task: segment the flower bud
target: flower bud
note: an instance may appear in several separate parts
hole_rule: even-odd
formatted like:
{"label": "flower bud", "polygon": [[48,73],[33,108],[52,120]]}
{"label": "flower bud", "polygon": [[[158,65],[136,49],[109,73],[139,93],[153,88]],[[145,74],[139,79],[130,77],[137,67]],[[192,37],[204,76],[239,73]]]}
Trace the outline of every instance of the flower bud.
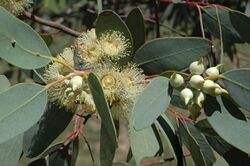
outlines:
{"label": "flower bud", "polygon": [[204,93],[200,91],[196,91],[196,93],[194,95],[194,103],[198,105],[198,106],[202,108],[202,105],[205,100],[205,94]]}
{"label": "flower bud", "polygon": [[205,68],[202,62],[198,61],[194,61],[196,62],[191,63],[189,67],[189,69],[191,73],[191,74],[195,74],[198,75],[202,74]]}
{"label": "flower bud", "polygon": [[186,106],[193,97],[193,92],[188,88],[184,88],[180,93],[180,98],[185,102]]}
{"label": "flower bud", "polygon": [[228,94],[227,90],[226,90],[222,88],[221,88],[219,84],[215,83],[215,88],[212,94],[213,96],[217,96],[223,94],[223,93]]}
{"label": "flower bud", "polygon": [[206,74],[207,76],[218,75],[220,74],[219,69],[219,67],[223,66],[223,64],[218,64],[217,66],[208,68],[206,71]]}
{"label": "flower bud", "polygon": [[204,78],[202,76],[198,75],[193,75],[190,79],[189,84],[190,82],[191,87],[195,88],[196,89],[201,89],[203,85],[204,82]]}
{"label": "flower bud", "polygon": [[170,83],[172,87],[177,88],[183,85],[184,83],[184,77],[183,79],[182,75],[174,73],[174,74],[171,75],[170,79]]}
{"label": "flower bud", "polygon": [[202,91],[207,94],[212,94],[214,90],[216,87],[215,83],[213,81],[209,80],[205,80],[202,88]]}
{"label": "flower bud", "polygon": [[83,78],[80,76],[75,76],[70,80],[70,84],[73,91],[74,91],[81,88],[83,83]]}
{"label": "flower bud", "polygon": [[206,75],[209,76],[215,75],[219,75],[219,71],[217,67],[210,67],[212,68],[208,68],[206,71]]}

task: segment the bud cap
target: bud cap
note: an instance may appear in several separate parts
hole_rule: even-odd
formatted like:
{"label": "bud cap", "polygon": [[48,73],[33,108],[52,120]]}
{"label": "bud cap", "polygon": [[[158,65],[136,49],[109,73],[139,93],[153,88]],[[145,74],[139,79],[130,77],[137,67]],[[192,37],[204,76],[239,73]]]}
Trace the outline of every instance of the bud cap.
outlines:
{"label": "bud cap", "polygon": [[188,88],[184,88],[180,93],[180,98],[185,102],[186,106],[193,97],[194,96],[192,90]]}
{"label": "bud cap", "polygon": [[184,77],[183,79],[182,75],[174,73],[174,74],[171,75],[170,79],[170,83],[172,87],[177,88],[182,86],[183,84],[184,86]]}

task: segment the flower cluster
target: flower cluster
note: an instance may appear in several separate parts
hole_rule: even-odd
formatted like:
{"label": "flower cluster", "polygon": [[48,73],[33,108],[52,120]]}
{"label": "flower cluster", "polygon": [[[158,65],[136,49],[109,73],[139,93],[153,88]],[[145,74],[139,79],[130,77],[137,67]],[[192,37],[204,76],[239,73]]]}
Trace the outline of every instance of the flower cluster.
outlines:
{"label": "flower cluster", "polygon": [[[222,65],[218,65],[215,67],[211,67],[205,70],[205,69],[202,58],[201,60],[191,63],[189,67],[190,72],[191,74],[185,81],[182,75],[177,73],[172,74],[170,78],[170,82],[171,86],[180,90],[180,97],[188,107],[188,108],[191,113],[195,112],[200,111],[203,106],[203,102],[205,101],[206,95],[216,96],[225,93],[229,93],[224,89],[217,83],[213,80],[213,79],[218,77],[220,73],[218,68]],[[202,75],[202,74],[206,76],[206,80]]]}
{"label": "flower cluster", "polygon": [[[108,31],[102,34],[98,40],[94,29],[91,30],[77,38],[72,48],[67,48],[56,58],[73,68],[74,68],[73,56],[76,56],[83,62],[85,71],[95,73],[99,79],[104,91],[108,103],[111,109],[112,114],[115,119],[119,119],[121,117],[128,117],[136,99],[145,86],[146,83],[142,71],[133,64],[129,64],[124,67],[120,67],[112,60],[116,60],[129,54],[126,50],[130,44],[120,32],[116,31]],[[46,68],[44,76],[47,84],[52,83],[58,80],[62,79],[65,81],[62,81],[49,88],[48,92],[50,101],[55,102],[71,111],[86,115],[95,113],[96,109],[88,83],[87,78],[76,74],[78,72],[71,71],[65,66],[59,63],[54,62]],[[63,79],[63,78],[67,77],[67,79]]]}
{"label": "flower cluster", "polygon": [[12,14],[17,15],[21,14],[27,6],[28,7],[33,1],[31,0],[0,0],[0,6],[4,7],[6,9],[12,13]]}
{"label": "flower cluster", "polygon": [[128,48],[129,48],[131,44],[129,42],[121,32],[117,31],[107,31],[102,34],[101,35],[99,39],[97,37],[95,31],[95,29],[92,29],[86,33],[82,34],[76,41],[75,43],[75,47],[77,52],[77,56],[79,56],[86,64],[91,66],[104,61],[111,60],[117,60],[128,55],[129,55],[129,53]]}

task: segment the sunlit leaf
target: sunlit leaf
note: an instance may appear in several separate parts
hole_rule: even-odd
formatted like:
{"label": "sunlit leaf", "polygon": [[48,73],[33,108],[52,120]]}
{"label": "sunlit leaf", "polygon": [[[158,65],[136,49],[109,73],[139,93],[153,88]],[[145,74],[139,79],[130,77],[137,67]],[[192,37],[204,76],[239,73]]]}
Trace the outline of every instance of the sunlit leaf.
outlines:
{"label": "sunlit leaf", "polygon": [[[44,111],[46,107],[47,99],[47,93],[46,89],[42,86],[36,84],[32,84],[28,83],[26,84],[18,84],[1,93],[0,94],[0,130],[2,134],[0,136],[0,143],[1,143],[22,133],[28,129],[38,121]],[[18,123],[18,128],[17,126]]]}
{"label": "sunlit leaf", "polygon": [[164,112],[165,112],[170,102],[170,97],[168,94],[168,79],[163,77],[159,77],[154,79],[147,85],[147,86],[140,96],[135,105],[132,112],[133,112],[134,120],[134,126],[136,130],[140,130],[148,127],[155,122],[158,117]]}
{"label": "sunlit leaf", "polygon": [[242,107],[249,111],[250,111],[250,76],[249,78],[250,73],[250,69],[235,69],[237,70],[232,70],[225,73],[223,73],[224,77],[223,79],[222,79],[225,85],[225,87],[229,93],[230,95],[234,100],[238,104]]}
{"label": "sunlit leaf", "polygon": [[31,69],[40,68],[44,66],[51,61],[45,58],[41,58],[39,55],[46,56],[50,56],[50,52],[45,43],[37,33],[30,27],[26,24],[9,13],[4,8],[0,7],[0,18],[1,22],[0,27],[0,57],[12,64],[21,68],[27,69]]}

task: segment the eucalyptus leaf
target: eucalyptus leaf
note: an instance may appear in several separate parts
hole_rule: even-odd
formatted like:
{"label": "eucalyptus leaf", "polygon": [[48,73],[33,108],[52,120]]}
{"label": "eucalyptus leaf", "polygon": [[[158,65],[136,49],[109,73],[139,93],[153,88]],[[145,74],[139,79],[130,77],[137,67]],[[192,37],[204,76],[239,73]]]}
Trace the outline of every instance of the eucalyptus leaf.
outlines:
{"label": "eucalyptus leaf", "polygon": [[10,87],[10,83],[6,77],[4,75],[0,75],[0,86],[1,84],[0,89],[0,93],[5,90],[9,88]]}
{"label": "eucalyptus leaf", "polygon": [[224,76],[223,79],[222,79],[226,89],[234,100],[238,104],[243,108],[249,111],[250,111],[250,76],[249,78],[250,73],[250,69],[235,69],[237,70],[233,70],[223,73]]}
{"label": "eucalyptus leaf", "polygon": [[247,121],[240,119],[238,119],[236,115],[235,117],[231,112],[238,111],[236,106],[232,105],[229,100],[224,97],[220,96],[216,98],[208,96],[207,97],[204,103],[204,107],[205,113],[208,117],[207,118],[209,123],[218,135],[228,143],[242,151],[248,154],[250,153],[250,139],[248,139],[250,136],[250,123]]}
{"label": "eucalyptus leaf", "polygon": [[134,120],[133,124],[136,130],[140,130],[148,127],[153,124],[160,115],[165,112],[170,102],[170,97],[168,94],[168,88],[169,82],[167,78],[163,77],[160,77],[153,79],[147,86],[140,96],[135,105],[132,111],[133,113]]}
{"label": "eucalyptus leaf", "polygon": [[[218,135],[213,129],[209,123],[207,119],[204,120],[202,120],[201,124],[198,125],[200,130],[200,127],[208,129],[210,132],[208,133],[214,133],[211,135],[206,135],[206,139],[211,147],[220,155],[227,161],[225,162],[231,165],[248,165],[250,161],[249,155],[241,151],[229,144]],[[215,164],[216,166],[217,162],[217,160]]]}
{"label": "eucalyptus leaf", "polygon": [[163,137],[167,143],[169,148],[174,156],[174,157],[177,162],[177,166],[183,166],[183,153],[182,148],[180,144],[179,139],[177,136],[174,128],[167,116],[164,114],[163,114],[157,118],[157,123],[156,123],[163,136]]}
{"label": "eucalyptus leaf", "polygon": [[180,128],[179,126],[179,131],[181,138],[182,139],[184,143],[190,151],[192,155],[192,157],[196,165],[203,166],[212,166],[215,161],[216,160],[213,152],[211,148],[208,144],[205,139],[197,129],[190,123],[192,122],[184,122],[180,120],[179,119]]}
{"label": "eucalyptus leaf", "polygon": [[101,126],[100,144],[100,166],[103,166],[112,165],[115,153],[116,148],[109,139],[109,137],[108,133],[109,133],[105,127],[103,123]]}
{"label": "eucalyptus leaf", "polygon": [[[220,38],[219,23],[220,21],[220,25],[222,30],[223,40],[229,43],[242,43],[244,42],[241,36],[237,30],[236,30],[234,25],[233,25],[230,17],[230,13],[233,12],[233,11],[226,9],[211,7],[206,7],[202,8],[203,12],[204,12],[203,15],[204,25],[213,36],[217,38]],[[219,17],[219,21],[218,23],[217,15],[217,13]],[[218,12],[218,13],[216,12],[217,10]]]}
{"label": "eucalyptus leaf", "polygon": [[19,159],[22,152],[22,140],[23,134],[19,134],[13,138],[1,144],[0,145],[0,165],[3,166],[11,166],[18,165]]}
{"label": "eucalyptus leaf", "polygon": [[[129,136],[132,152],[132,153],[137,165],[140,165],[141,160],[145,157],[150,157],[155,155],[159,149],[158,142],[154,134],[154,132],[152,128],[151,127],[145,128],[139,131],[136,131],[133,126],[132,127],[130,122],[129,132]],[[131,123],[131,120],[130,121]]]}
{"label": "eucalyptus leaf", "polygon": [[[37,122],[46,108],[47,98],[47,93],[46,89],[42,86],[36,84],[26,83],[21,83],[23,84],[18,84],[1,93],[0,94],[0,128],[1,134],[0,139],[0,143],[12,138],[24,132]],[[18,128],[17,126],[18,123]]]}
{"label": "eucalyptus leaf", "polygon": [[48,103],[47,105],[47,109],[46,110],[38,122],[27,131],[26,131],[24,135],[23,150],[25,154],[29,157],[35,157],[44,151],[64,130],[68,125],[73,117],[73,113],[68,111],[64,108],[59,106],[52,103]]}
{"label": "eucalyptus leaf", "polygon": [[134,8],[128,15],[125,21],[125,22],[131,33],[133,40],[134,52],[136,52],[139,47],[145,43],[146,31],[144,19],[141,10],[138,8]]}
{"label": "eucalyptus leaf", "polygon": [[152,40],[146,43],[140,47],[135,54],[133,62],[139,65],[143,69],[145,73],[149,75],[154,74],[159,74],[167,70],[180,70],[185,68],[190,65],[190,63],[197,60],[206,55],[210,52],[210,41],[201,38],[187,37],[184,38],[180,37],[172,38],[161,38]]}
{"label": "eucalyptus leaf", "polygon": [[90,73],[88,79],[90,89],[98,112],[102,120],[102,123],[108,133],[109,138],[112,143],[113,147],[117,148],[117,135],[114,123],[109,106],[107,102],[101,85],[96,75],[92,73]]}
{"label": "eucalyptus leaf", "polygon": [[44,57],[50,56],[50,52],[48,48],[43,40],[33,29],[23,22],[11,14],[6,10],[0,6],[0,18],[1,22],[0,29],[0,57],[12,64],[21,68],[27,69],[31,69],[40,68],[46,65],[51,61],[46,58],[42,58],[41,56],[46,56]]}

